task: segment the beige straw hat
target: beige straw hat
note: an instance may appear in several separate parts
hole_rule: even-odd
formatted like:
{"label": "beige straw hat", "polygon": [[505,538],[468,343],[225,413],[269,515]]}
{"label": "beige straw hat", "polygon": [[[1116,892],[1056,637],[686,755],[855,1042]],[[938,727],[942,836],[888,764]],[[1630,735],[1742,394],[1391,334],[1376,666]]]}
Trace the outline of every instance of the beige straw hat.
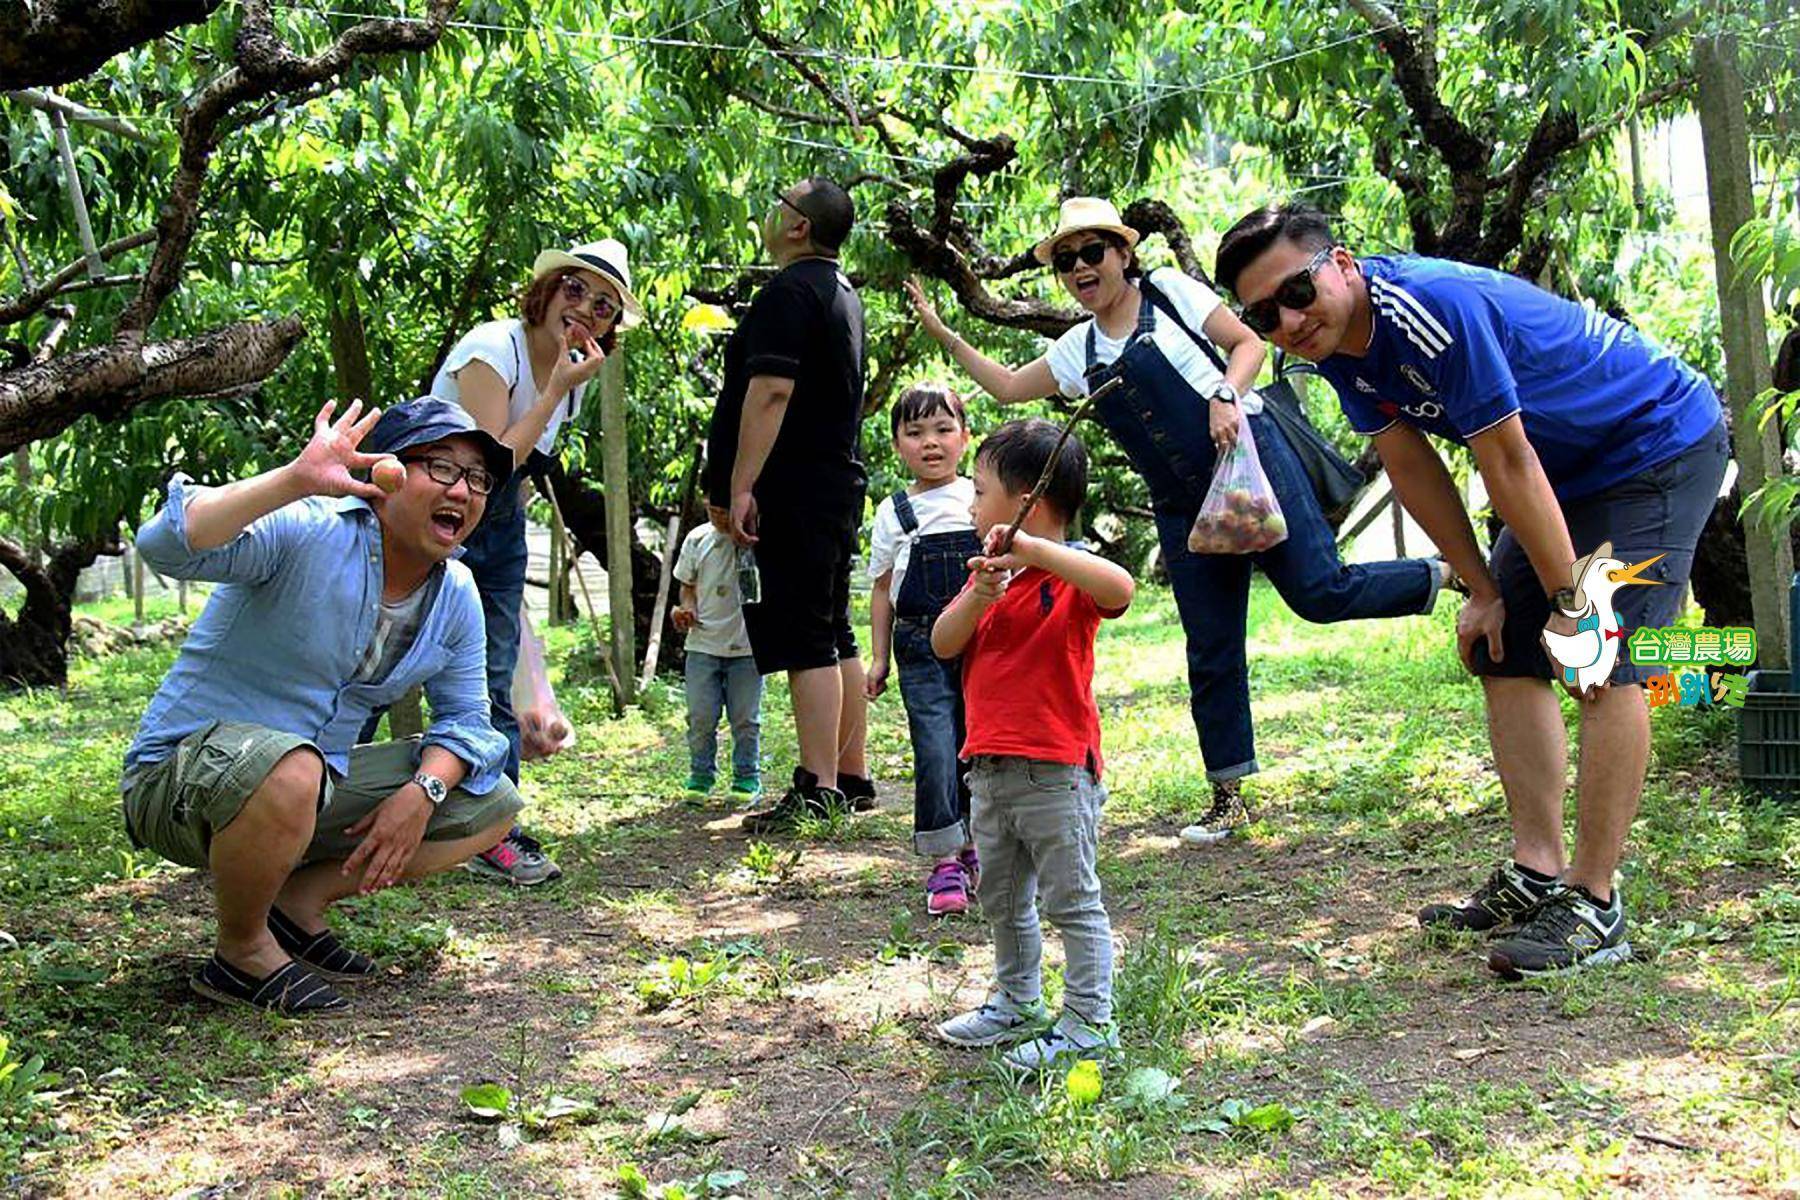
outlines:
{"label": "beige straw hat", "polygon": [[1034,246],[1033,257],[1041,263],[1049,264],[1055,243],[1073,233],[1090,230],[1100,230],[1115,234],[1122,238],[1128,248],[1134,247],[1140,239],[1138,232],[1123,223],[1115,206],[1107,200],[1091,197],[1073,197],[1062,202],[1057,230]]}
{"label": "beige straw hat", "polygon": [[537,279],[552,271],[568,268],[592,271],[603,277],[619,292],[623,307],[618,328],[629,329],[642,321],[644,312],[632,289],[627,247],[615,239],[607,238],[566,250],[547,250],[540,253],[533,263],[533,280]]}

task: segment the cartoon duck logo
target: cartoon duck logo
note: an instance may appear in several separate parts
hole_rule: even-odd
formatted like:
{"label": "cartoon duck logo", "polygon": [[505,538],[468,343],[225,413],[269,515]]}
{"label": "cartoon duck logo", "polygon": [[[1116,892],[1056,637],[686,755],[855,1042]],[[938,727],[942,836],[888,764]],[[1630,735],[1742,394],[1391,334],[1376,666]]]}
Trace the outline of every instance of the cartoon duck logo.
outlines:
{"label": "cartoon duck logo", "polygon": [[1665,556],[1661,555],[1629,566],[1613,556],[1612,543],[1604,542],[1592,553],[1576,560],[1571,567],[1574,595],[1572,607],[1561,609],[1563,615],[1577,621],[1574,634],[1559,634],[1546,629],[1543,634],[1545,648],[1562,673],[1563,680],[1581,692],[1608,682],[1625,639],[1612,598],[1620,587],[1631,585],[1658,585],[1663,581],[1641,578],[1641,573]]}

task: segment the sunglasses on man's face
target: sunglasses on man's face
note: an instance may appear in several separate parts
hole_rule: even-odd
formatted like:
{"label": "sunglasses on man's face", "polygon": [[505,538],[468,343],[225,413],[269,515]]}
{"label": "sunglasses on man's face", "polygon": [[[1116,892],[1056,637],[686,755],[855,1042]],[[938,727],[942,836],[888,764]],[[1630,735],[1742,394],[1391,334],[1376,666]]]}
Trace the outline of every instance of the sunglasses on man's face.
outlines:
{"label": "sunglasses on man's face", "polygon": [[1051,266],[1056,274],[1068,274],[1075,270],[1078,261],[1090,266],[1097,266],[1102,262],[1109,247],[1107,242],[1101,240],[1086,243],[1078,248],[1057,250],[1051,256]]}
{"label": "sunglasses on man's face", "polygon": [[1281,309],[1299,312],[1311,306],[1317,299],[1317,290],[1314,275],[1331,257],[1336,247],[1328,247],[1317,252],[1302,269],[1282,280],[1271,296],[1240,308],[1239,315],[1244,324],[1259,336],[1267,337],[1281,326]]}
{"label": "sunglasses on man's face", "polygon": [[401,458],[404,463],[422,463],[432,481],[447,488],[454,487],[458,481],[466,479],[471,493],[482,496],[489,496],[496,482],[495,476],[481,466],[465,466],[452,459],[440,456],[413,456]]}
{"label": "sunglasses on man's face", "polygon": [[609,294],[583,280],[578,275],[565,275],[561,282],[561,291],[570,305],[579,306],[591,296],[593,300],[593,310],[597,318],[604,319],[621,311],[620,305]]}

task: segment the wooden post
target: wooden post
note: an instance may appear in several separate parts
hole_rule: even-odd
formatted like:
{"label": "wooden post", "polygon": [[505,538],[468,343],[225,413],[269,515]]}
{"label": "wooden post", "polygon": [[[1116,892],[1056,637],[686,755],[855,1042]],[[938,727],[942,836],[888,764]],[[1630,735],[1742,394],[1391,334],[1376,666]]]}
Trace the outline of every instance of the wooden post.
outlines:
{"label": "wooden post", "polygon": [[70,200],[89,278],[98,280],[105,272],[92,229],[68,130],[67,120],[61,109],[51,109],[49,115],[54,135],[61,159]]}
{"label": "wooden post", "polygon": [[603,485],[606,503],[607,541],[607,563],[612,663],[621,689],[620,704],[632,703],[636,669],[631,553],[632,539],[625,376],[622,345],[609,356],[599,372],[601,414]]}
{"label": "wooden post", "polygon": [[1392,517],[1392,529],[1395,555],[1397,559],[1406,557],[1405,542],[1405,510],[1395,496],[1391,507]]}
{"label": "wooden post", "polygon": [[184,616],[188,614],[188,582],[184,577],[177,581],[177,600],[179,613]]}
{"label": "wooden post", "polygon": [[142,628],[145,622],[145,586],[146,578],[145,567],[140,553],[136,552],[134,548],[131,558],[133,579],[132,590],[134,602],[134,628]]}
{"label": "wooden post", "polygon": [[390,739],[399,740],[422,735],[425,729],[422,708],[422,692],[418,686],[410,689],[389,708],[388,715]]}
{"label": "wooden post", "polygon": [[[1761,281],[1742,278],[1730,254],[1730,243],[1741,227],[1756,216],[1742,78],[1735,35],[1696,39],[1694,51],[1722,337],[1735,454],[1739,467],[1739,486],[1746,495],[1780,476],[1782,470],[1779,422],[1764,427],[1753,412],[1756,400],[1770,385],[1769,348]],[[1786,529],[1777,533],[1747,519],[1744,532],[1759,665],[1776,669],[1788,666],[1788,589],[1793,570],[1793,557]]]}

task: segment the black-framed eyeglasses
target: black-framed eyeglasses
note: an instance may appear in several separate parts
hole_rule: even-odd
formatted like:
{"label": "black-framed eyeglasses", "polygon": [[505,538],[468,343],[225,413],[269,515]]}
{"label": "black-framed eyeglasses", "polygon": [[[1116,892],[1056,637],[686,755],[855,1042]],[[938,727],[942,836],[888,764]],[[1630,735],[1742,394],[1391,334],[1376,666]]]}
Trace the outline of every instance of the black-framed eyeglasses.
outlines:
{"label": "black-framed eyeglasses", "polygon": [[1239,308],[1239,317],[1247,327],[1260,336],[1266,337],[1280,327],[1282,309],[1301,311],[1311,306],[1318,299],[1314,275],[1330,259],[1336,246],[1323,248],[1311,258],[1305,267],[1282,280],[1270,297]]}
{"label": "black-framed eyeglasses", "polygon": [[564,296],[571,305],[579,306],[591,296],[593,300],[593,310],[597,318],[603,319],[621,312],[621,306],[613,297],[597,287],[588,283],[574,273],[563,276],[560,287]]}
{"label": "black-framed eyeglasses", "polygon": [[1067,248],[1053,252],[1050,265],[1056,274],[1068,274],[1074,270],[1078,261],[1090,266],[1099,266],[1111,244],[1103,240],[1095,240],[1072,249]]}
{"label": "black-framed eyeglasses", "polygon": [[491,493],[497,481],[494,475],[481,466],[466,466],[452,459],[440,456],[419,455],[401,458],[402,462],[423,464],[432,481],[447,488],[455,486],[458,481],[466,479],[471,492],[484,497]]}
{"label": "black-framed eyeglasses", "polygon": [[808,221],[812,220],[812,216],[798,204],[787,196],[784,191],[778,189],[775,194],[776,202],[791,209],[798,215]]}

